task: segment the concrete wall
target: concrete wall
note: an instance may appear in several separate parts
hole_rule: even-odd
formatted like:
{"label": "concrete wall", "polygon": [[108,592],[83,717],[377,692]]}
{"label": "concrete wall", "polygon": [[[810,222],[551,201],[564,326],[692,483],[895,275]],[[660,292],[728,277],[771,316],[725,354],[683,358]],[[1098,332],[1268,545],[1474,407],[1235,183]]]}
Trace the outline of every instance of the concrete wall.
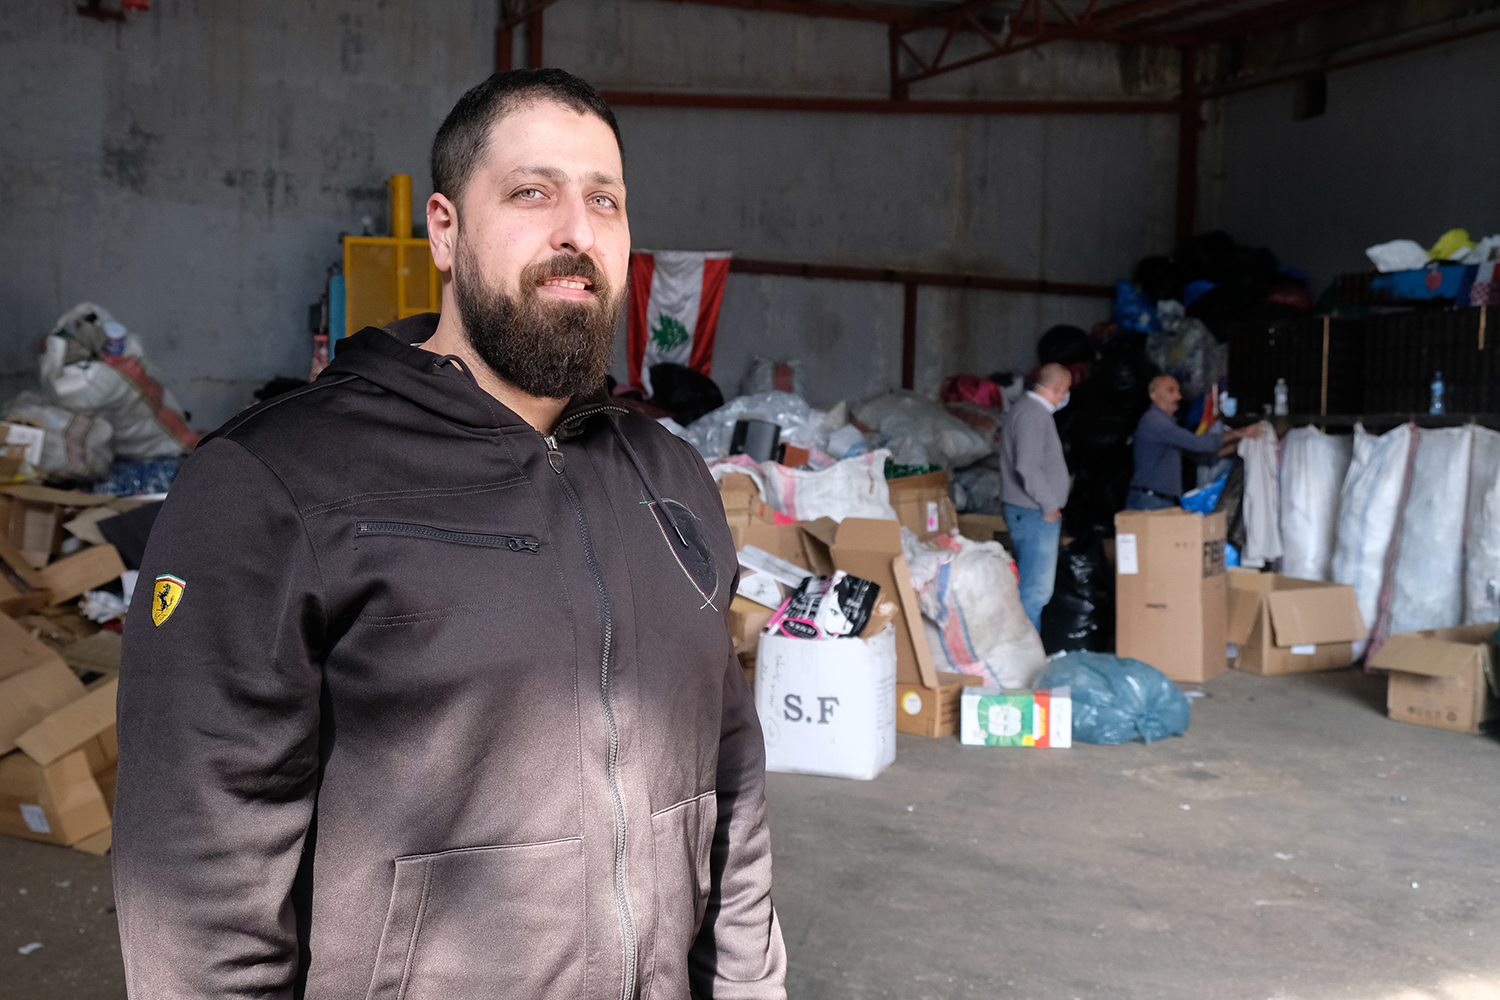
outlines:
{"label": "concrete wall", "polygon": [[[80,18],[66,2],[16,0],[0,6],[0,260],[0,397],[34,381],[33,343],[59,313],[84,298],[102,303],[145,338],[157,370],[204,430],[233,414],[263,380],[307,371],[306,307],[317,299],[341,231],[358,232],[364,215],[384,232],[388,174],[413,173],[418,201],[425,196],[429,137],[458,94],[492,70],[492,0],[453,0],[423,5],[334,0],[298,5],[162,0],[118,26]],[[621,108],[636,246],[732,249],[742,256],[1107,283],[1170,243],[1175,123],[1166,117],[1009,117],[846,115]],[[885,97],[887,61],[884,26],[634,0],[564,0],[546,12],[546,59],[606,88]],[[890,286],[732,275],[726,294],[715,376],[732,395],[752,354],[802,358],[815,402],[866,395],[899,384],[901,293]],[[1105,301],[923,288],[919,310],[918,387],[932,390],[944,373],[1029,366],[1036,337],[1052,322],[1091,323],[1108,313]],[[1158,96],[1175,87],[1175,61],[1152,51],[1054,45],[916,86],[913,97]]]}
{"label": "concrete wall", "polygon": [[0,290],[0,398],[35,382],[34,342],[65,309],[86,298],[103,305],[144,338],[152,365],[202,429],[212,428],[251,401],[251,391],[277,374],[306,376],[311,362],[306,310],[321,294],[325,270],[341,254],[337,237],[371,215],[383,233],[389,208],[384,179],[394,172],[411,172],[425,189],[427,151],[437,123],[459,94],[493,67],[493,0],[447,0],[441,5],[332,0],[315,4],[162,0],[118,26],[75,15],[74,4],[39,0],[7,0],[0,10]]}
{"label": "concrete wall", "polygon": [[[622,107],[618,112],[627,145],[629,200],[635,246],[666,249],[729,249],[749,258],[921,269],[1105,284],[1130,273],[1139,257],[1171,246],[1176,122],[1164,116],[917,116]],[[603,89],[884,98],[890,93],[885,25],[784,16],[638,0],[565,0],[546,13],[546,61],[579,73]],[[731,274],[725,295],[713,375],[732,395],[753,355],[801,359],[810,398],[820,406],[900,385],[901,289],[891,286]],[[1088,326],[1109,314],[1105,300],[923,288],[919,296],[917,389],[934,392],[946,373],[1031,367],[1039,333],[1059,321]],[[915,85],[913,99],[1166,97],[1176,90],[1176,55],[1148,50],[1057,44]]]}
{"label": "concrete wall", "polygon": [[1492,34],[1328,74],[1326,114],[1306,121],[1293,121],[1293,85],[1256,90],[1227,98],[1215,113],[1219,134],[1204,162],[1206,224],[1227,230],[1243,242],[1269,246],[1283,262],[1304,268],[1320,290],[1337,274],[1370,269],[1364,247],[1398,238],[1411,238],[1427,247],[1449,228],[1466,227],[1475,238],[1500,231],[1500,188],[1494,181],[1494,165],[1500,161],[1500,35]]}

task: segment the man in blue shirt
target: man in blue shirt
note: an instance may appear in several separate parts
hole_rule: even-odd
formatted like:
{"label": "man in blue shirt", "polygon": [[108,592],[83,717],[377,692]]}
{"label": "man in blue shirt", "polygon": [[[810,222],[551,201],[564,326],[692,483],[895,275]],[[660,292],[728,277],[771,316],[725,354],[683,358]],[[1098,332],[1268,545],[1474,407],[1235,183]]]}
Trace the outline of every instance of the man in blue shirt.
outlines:
{"label": "man in blue shirt", "polygon": [[1201,464],[1234,451],[1233,442],[1242,438],[1259,436],[1259,424],[1237,430],[1219,430],[1199,435],[1177,424],[1174,417],[1181,400],[1181,390],[1174,377],[1162,375],[1152,380],[1149,391],[1152,405],[1140,419],[1134,434],[1134,471],[1125,507],[1129,510],[1157,510],[1179,506],[1182,489],[1182,457],[1185,453]]}

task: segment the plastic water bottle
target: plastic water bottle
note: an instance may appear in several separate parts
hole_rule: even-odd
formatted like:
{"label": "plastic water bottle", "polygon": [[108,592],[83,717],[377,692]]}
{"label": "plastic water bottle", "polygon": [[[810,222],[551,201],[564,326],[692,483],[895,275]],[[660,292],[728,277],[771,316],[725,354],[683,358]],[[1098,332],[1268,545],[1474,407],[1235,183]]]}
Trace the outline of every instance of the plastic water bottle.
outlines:
{"label": "plastic water bottle", "polygon": [[1445,413],[1445,387],[1441,370],[1437,371],[1430,387],[1431,392],[1429,414],[1434,415],[1441,415]]}
{"label": "plastic water bottle", "polygon": [[104,323],[103,326],[106,337],[102,350],[104,354],[117,356],[122,354],[124,350],[127,331],[123,324],[111,320]]}
{"label": "plastic water bottle", "polygon": [[1284,378],[1278,378],[1274,388],[1274,416],[1289,416],[1289,390]]}

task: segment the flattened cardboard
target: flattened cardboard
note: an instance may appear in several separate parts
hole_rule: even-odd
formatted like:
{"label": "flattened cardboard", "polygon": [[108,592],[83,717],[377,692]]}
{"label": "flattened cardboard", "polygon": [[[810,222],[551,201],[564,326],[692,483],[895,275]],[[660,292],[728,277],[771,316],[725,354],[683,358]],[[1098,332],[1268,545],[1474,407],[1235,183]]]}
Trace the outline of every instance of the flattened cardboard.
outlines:
{"label": "flattened cardboard", "polygon": [[108,544],[98,527],[98,522],[118,516],[121,512],[110,505],[101,505],[90,508],[62,525],[64,529],[87,544],[94,545]]}
{"label": "flattened cardboard", "polygon": [[31,484],[18,484],[0,487],[0,492],[28,503],[46,504],[65,507],[88,507],[112,503],[118,499],[111,494],[87,494]]}
{"label": "flattened cardboard", "polygon": [[84,694],[82,684],[57,654],[34,638],[19,625],[7,617],[0,615],[0,755],[15,749],[17,738],[54,711]]}
{"label": "flattened cardboard", "polygon": [[1179,509],[1148,512],[1128,511],[1115,514],[1116,540],[1121,554],[1116,579],[1117,653],[1152,665],[1174,680],[1199,682],[1207,680],[1227,670],[1226,639],[1228,604],[1223,557],[1226,519],[1221,512],[1204,517]]}
{"label": "flattened cardboard", "polygon": [[1494,623],[1392,635],[1370,659],[1370,665],[1389,670],[1388,709],[1391,718],[1468,734],[1490,729],[1500,717],[1500,685],[1490,641],[1498,624]]}
{"label": "flattened cardboard", "polygon": [[39,574],[45,589],[52,591],[51,604],[56,605],[117,579],[127,569],[113,545],[89,547],[46,566]]}
{"label": "flattened cardboard", "polygon": [[16,746],[41,765],[45,767],[115,726],[118,679],[114,678],[102,686],[86,693],[54,711],[15,739]]}
{"label": "flattened cardboard", "polygon": [[0,832],[28,839],[71,846],[96,835],[110,827],[110,812],[102,791],[90,769],[88,758],[83,750],[77,750],[44,767],[21,753],[13,753],[0,757]]}

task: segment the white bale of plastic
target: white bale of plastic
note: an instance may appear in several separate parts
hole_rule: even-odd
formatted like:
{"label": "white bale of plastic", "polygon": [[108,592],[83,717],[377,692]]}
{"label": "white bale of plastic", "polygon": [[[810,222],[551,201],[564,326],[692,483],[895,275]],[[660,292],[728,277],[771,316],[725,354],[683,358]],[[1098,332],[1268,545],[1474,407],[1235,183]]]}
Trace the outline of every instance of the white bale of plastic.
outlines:
{"label": "white bale of plastic", "polygon": [[1021,607],[1017,580],[1010,556],[998,542],[977,542],[961,537],[942,537],[941,544],[923,543],[906,528],[902,529],[903,552],[927,627],[930,648],[940,660],[939,668],[983,677],[987,685],[1009,688],[1030,688],[1048,663],[1041,639]]}
{"label": "white bale of plastic", "polygon": [[752,418],[766,420],[781,427],[780,442],[826,451],[829,431],[824,411],[814,409],[801,397],[792,393],[773,391],[756,395],[739,397],[714,410],[688,425],[684,437],[710,462],[728,455],[735,424],[738,420]]}
{"label": "white bale of plastic", "polygon": [[862,424],[873,429],[880,436],[880,445],[890,450],[895,461],[904,465],[933,465],[950,470],[972,464],[993,451],[993,442],[938,404],[905,389],[872,398],[856,408],[855,416]]}
{"label": "white bale of plastic", "polygon": [[184,455],[196,445],[199,437],[188,429],[177,401],[150,373],[142,343],[135,334],[126,334],[120,354],[106,357],[97,349],[105,340],[102,328],[115,322],[106,309],[86,301],[61,316],[48,336],[39,361],[41,379],[57,402],[70,409],[106,419],[112,427],[114,455],[139,461]]}
{"label": "white bale of plastic", "polygon": [[1353,437],[1344,435],[1331,435],[1311,426],[1292,429],[1286,434],[1280,474],[1280,498],[1283,574],[1300,579],[1331,581],[1334,553],[1337,544],[1341,489],[1352,459]]}
{"label": "white bale of plastic", "polygon": [[1401,539],[1394,570],[1388,634],[1459,626],[1463,616],[1463,541],[1473,435],[1470,427],[1418,430],[1409,496],[1402,517]]}
{"label": "white bale of plastic", "polygon": [[1466,508],[1464,559],[1464,608],[1462,625],[1476,625],[1500,621],[1500,432],[1475,427]]}
{"label": "white bale of plastic", "polygon": [[67,409],[50,401],[39,392],[23,392],[5,408],[5,419],[27,421],[40,424],[44,432],[40,470],[45,478],[56,481],[97,480],[107,477],[114,455],[112,444],[113,428],[107,419]]}
{"label": "white bale of plastic", "polygon": [[810,471],[786,467],[775,462],[755,463],[742,456],[712,465],[709,470],[716,482],[727,474],[747,474],[755,481],[763,501],[777,511],[795,520],[814,520],[825,516],[841,522],[846,517],[898,520],[890,501],[884,466],[889,453],[882,449],[840,461],[822,470]]}
{"label": "white bale of plastic", "polygon": [[1400,526],[1402,497],[1408,477],[1408,459],[1414,427],[1407,423],[1377,437],[1366,432],[1361,424],[1356,424],[1351,462],[1341,490],[1338,540],[1333,559],[1333,581],[1354,586],[1362,618],[1369,629],[1375,625],[1387,551]]}

